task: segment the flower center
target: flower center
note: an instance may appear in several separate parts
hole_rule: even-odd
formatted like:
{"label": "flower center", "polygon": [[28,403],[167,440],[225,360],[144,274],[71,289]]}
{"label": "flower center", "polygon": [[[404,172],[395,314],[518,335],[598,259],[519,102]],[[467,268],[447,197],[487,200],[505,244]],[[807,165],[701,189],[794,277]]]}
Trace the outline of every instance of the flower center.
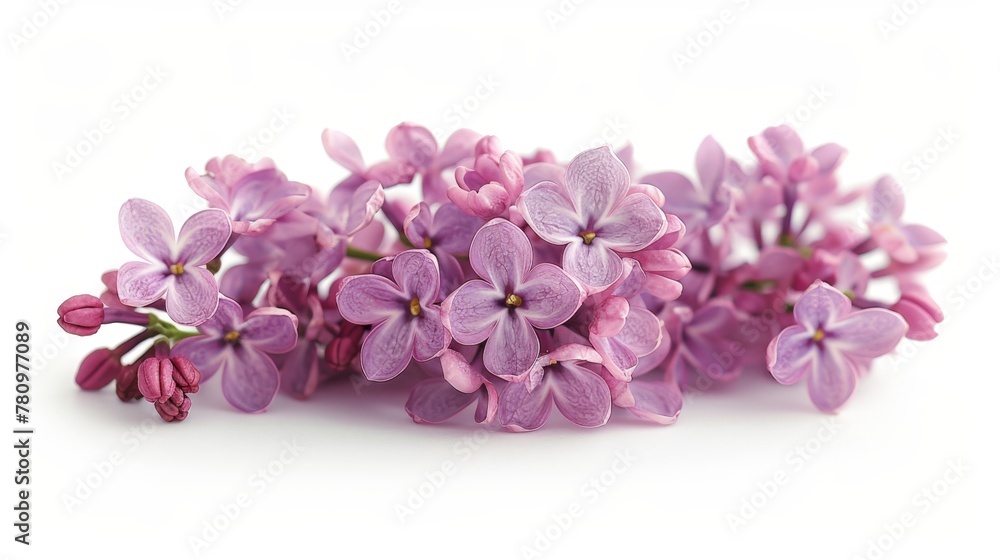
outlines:
{"label": "flower center", "polygon": [[240,337],[240,333],[234,330],[227,333],[224,337],[224,341],[230,344],[234,344],[238,341]]}
{"label": "flower center", "polygon": [[421,314],[421,309],[420,302],[418,298],[414,297],[409,304],[409,310],[412,316],[416,317]]}
{"label": "flower center", "polygon": [[590,231],[583,231],[578,234],[583,240],[584,244],[590,245],[592,241],[596,238],[596,232]]}
{"label": "flower center", "polygon": [[171,274],[176,275],[180,275],[184,274],[184,267],[182,263],[177,263],[170,265],[169,270]]}
{"label": "flower center", "polygon": [[523,303],[523,299],[518,295],[512,293],[507,296],[505,300],[505,304],[509,307],[514,308],[520,307]]}
{"label": "flower center", "polygon": [[818,342],[822,341],[825,337],[825,333],[821,328],[817,328],[812,338],[813,341]]}
{"label": "flower center", "polygon": [[432,247],[432,240],[429,238],[425,238],[424,241],[424,248],[429,249]]}

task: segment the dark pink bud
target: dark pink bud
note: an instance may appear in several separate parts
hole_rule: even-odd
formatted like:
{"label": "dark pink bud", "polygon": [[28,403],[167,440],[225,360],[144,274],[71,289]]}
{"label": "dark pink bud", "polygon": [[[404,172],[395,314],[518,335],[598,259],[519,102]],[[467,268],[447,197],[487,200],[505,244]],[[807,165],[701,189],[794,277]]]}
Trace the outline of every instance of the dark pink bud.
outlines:
{"label": "dark pink bud", "polygon": [[138,387],[138,371],[139,365],[136,363],[124,366],[119,373],[116,379],[116,393],[119,399],[124,402],[141,399],[142,395]]}
{"label": "dark pink bud", "polygon": [[364,332],[364,327],[343,320],[340,332],[327,346],[324,353],[325,359],[335,371],[342,371],[348,368],[350,364],[360,351],[360,342]]}
{"label": "dark pink bud", "polygon": [[58,309],[59,318],[57,322],[68,333],[80,336],[88,336],[97,332],[104,320],[104,304],[99,298],[89,295],[78,295],[69,298],[60,305]]}
{"label": "dark pink bud", "polygon": [[173,378],[174,368],[170,360],[166,358],[152,357],[142,361],[138,369],[138,388],[147,401],[163,403],[169,400],[174,392],[176,385]]}
{"label": "dark pink bud", "polygon": [[154,403],[154,407],[162,419],[167,422],[176,422],[183,421],[187,416],[192,404],[190,399],[179,388],[175,388],[168,399],[163,402],[158,402]]}
{"label": "dark pink bud", "polygon": [[104,387],[116,379],[123,367],[120,361],[120,357],[109,348],[99,348],[91,353],[82,361],[76,376],[76,382],[83,390],[98,390]]}
{"label": "dark pink bud", "polygon": [[201,374],[188,357],[183,355],[174,356],[170,359],[173,366],[173,379],[177,388],[181,390],[185,393],[198,393]]}

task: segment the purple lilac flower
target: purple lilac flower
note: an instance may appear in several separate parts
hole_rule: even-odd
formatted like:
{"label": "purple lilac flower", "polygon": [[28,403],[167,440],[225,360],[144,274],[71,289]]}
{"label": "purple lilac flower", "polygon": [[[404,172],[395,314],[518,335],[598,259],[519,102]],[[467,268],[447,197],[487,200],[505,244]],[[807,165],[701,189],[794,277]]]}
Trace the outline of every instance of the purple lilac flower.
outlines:
{"label": "purple lilac flower", "polygon": [[419,361],[427,361],[439,355],[448,347],[451,337],[442,322],[441,309],[436,303],[439,297],[440,276],[437,260],[428,250],[405,250],[391,261],[392,280],[376,273],[348,277],[344,280],[336,297],[337,307],[345,319],[353,323],[372,326],[372,330],[362,344],[360,359],[365,376],[372,381],[386,381],[400,374],[413,358]]}
{"label": "purple lilac flower", "polygon": [[524,186],[524,173],[522,159],[512,151],[501,151],[499,140],[494,136],[485,136],[477,143],[475,149],[476,156],[473,168],[460,166],[456,168],[455,176],[458,186],[448,190],[447,195],[455,205],[465,213],[487,220],[497,217],[509,217],[509,209],[520,196]]}
{"label": "purple lilac flower", "polygon": [[311,189],[306,185],[290,181],[274,165],[272,161],[265,159],[255,165],[249,164],[237,156],[229,155],[222,159],[215,158],[206,165],[207,175],[200,175],[190,167],[186,170],[185,175],[189,185],[194,192],[209,202],[209,207],[224,210],[231,217],[233,234],[258,235],[272,225],[276,220],[302,204],[308,199]]}
{"label": "purple lilac flower", "polygon": [[405,410],[416,423],[441,423],[453,417],[476,401],[475,419],[476,423],[487,424],[493,422],[496,415],[498,403],[498,393],[493,383],[488,379],[480,351],[471,364],[459,351],[448,349],[441,354],[439,361],[433,361],[422,364],[434,376],[415,384],[406,403]]}
{"label": "purple lilac flower", "polygon": [[122,237],[128,249],[148,262],[128,262],[118,270],[118,295],[124,304],[134,307],[145,306],[165,297],[167,314],[176,322],[186,325],[198,325],[211,317],[218,304],[219,289],[213,274],[204,267],[224,249],[231,234],[230,220],[223,211],[216,209],[204,210],[195,214],[183,224],[179,236],[175,239],[173,226],[165,211],[154,203],[141,199],[130,199],[120,208],[119,223]]}
{"label": "purple lilac flower", "polygon": [[426,248],[437,258],[441,272],[441,289],[442,299],[464,282],[465,276],[461,265],[456,257],[468,255],[473,237],[485,222],[480,218],[464,213],[451,203],[442,203],[433,212],[426,202],[421,202],[413,207],[404,220],[403,230],[408,241],[418,248]]}
{"label": "purple lilac flower", "polygon": [[523,381],[508,383],[501,392],[499,398],[498,418],[501,425],[508,430],[520,432],[537,430],[548,420],[553,403],[570,422],[585,427],[596,427],[604,425],[610,417],[612,400],[609,386],[593,368],[603,360],[593,348],[580,344],[571,343],[559,347],[537,358],[532,365]]}
{"label": "purple lilac flower", "polygon": [[557,266],[545,263],[532,267],[532,250],[527,237],[516,225],[502,218],[496,218],[481,228],[473,240],[470,250],[470,264],[480,279],[469,280],[448,297],[442,305],[444,319],[455,340],[461,344],[474,345],[486,341],[484,364],[491,373],[508,380],[521,378],[533,364],[539,353],[539,342],[535,329],[551,329],[569,320],[581,305],[584,295],[579,285],[565,272]]}
{"label": "purple lilac flower", "polygon": [[565,184],[546,181],[537,184],[526,190],[518,202],[518,209],[532,229],[547,242],[565,246],[562,262],[565,271],[593,290],[599,291],[612,284],[623,272],[622,260],[618,253],[632,253],[642,250],[662,237],[667,229],[667,217],[650,196],[644,192],[629,192],[631,182],[626,167],[607,145],[581,153],[572,160],[566,169]]}
{"label": "purple lilac flower", "polygon": [[297,320],[289,311],[272,307],[262,307],[246,316],[238,303],[223,297],[218,301],[218,309],[213,317],[199,326],[200,335],[181,340],[173,349],[174,355],[186,355],[206,380],[217,372],[221,372],[223,393],[230,404],[244,412],[262,412],[266,410],[278,390],[280,382],[278,369],[269,354],[281,354],[291,351],[297,340]]}
{"label": "purple lilac flower", "polygon": [[896,346],[907,332],[907,324],[899,314],[880,308],[853,310],[850,298],[824,282],[818,281],[801,296],[793,309],[797,324],[786,328],[772,341],[767,350],[767,365],[774,378],[783,384],[792,384],[806,376],[810,396],[815,406],[826,412],[836,412],[853,394],[858,378],[867,371],[872,360],[889,352]]}
{"label": "purple lilac flower", "polygon": [[669,171],[649,175],[643,178],[641,182],[656,186],[664,195],[667,205],[665,209],[681,218],[689,230],[697,230],[710,227],[720,222],[730,213],[733,204],[732,189],[729,184],[729,176],[738,170],[738,165],[727,158],[721,147],[710,135],[704,139],[696,153],[696,168],[701,187],[697,188],[687,177],[680,173]]}
{"label": "purple lilac flower", "polygon": [[662,343],[651,353],[639,358],[637,366],[633,369],[631,381],[626,381],[613,374],[606,368],[602,368],[601,375],[610,388],[614,405],[626,409],[640,419],[660,425],[670,425],[676,421],[682,407],[682,392],[671,368],[662,366],[671,354],[670,337],[664,324],[661,328]]}

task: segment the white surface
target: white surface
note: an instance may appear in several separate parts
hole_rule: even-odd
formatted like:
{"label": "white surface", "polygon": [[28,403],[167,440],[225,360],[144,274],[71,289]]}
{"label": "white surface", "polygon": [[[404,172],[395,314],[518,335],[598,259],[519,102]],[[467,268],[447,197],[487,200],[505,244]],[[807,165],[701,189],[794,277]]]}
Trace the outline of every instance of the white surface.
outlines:
{"label": "white surface", "polygon": [[[12,543],[13,451],[3,453],[4,550],[12,558],[64,558],[85,549],[109,558],[195,557],[190,540],[243,491],[251,501],[200,556],[519,558],[557,516],[580,513],[542,556],[553,558],[852,558],[867,555],[871,539],[893,545],[883,558],[968,558],[995,546],[998,457],[995,430],[997,281],[979,276],[981,258],[996,256],[998,42],[995,7],[985,2],[926,2],[886,39],[878,26],[905,2],[761,2],[670,3],[652,13],[644,2],[585,1],[553,29],[545,14],[560,2],[483,4],[401,0],[400,11],[349,64],[341,48],[388,2],[369,1],[350,9],[315,10],[313,3],[248,0],[220,18],[213,0],[170,2],[155,8],[128,2],[69,3],[15,53],[9,42],[41,4],[22,0],[3,4],[4,151],[11,174],[3,187],[0,256],[5,269],[2,329],[12,338],[15,319],[31,321],[36,349],[52,353],[47,364],[36,363],[33,392],[32,547]],[[178,219],[193,208],[182,170],[230,152],[271,156],[289,176],[325,190],[344,174],[321,150],[320,131],[330,126],[353,135],[370,161],[382,156],[384,133],[405,119],[447,132],[457,124],[448,107],[476,94],[477,83],[491,78],[499,84],[460,125],[500,136],[506,146],[525,152],[544,145],[565,159],[618,124],[626,130],[612,142],[632,140],[643,168],[692,171],[694,150],[704,135],[713,133],[730,153],[747,160],[746,138],[809,103],[814,89],[828,92],[798,125],[808,145],[837,141],[851,150],[841,176],[852,185],[891,171],[907,184],[909,221],[926,223],[950,238],[951,257],[928,281],[950,318],[937,341],[919,345],[898,367],[883,359],[836,422],[832,439],[822,427],[834,420],[813,410],[802,386],[783,388],[752,374],[730,387],[689,398],[675,427],[644,426],[617,412],[608,427],[588,432],[556,421],[534,434],[493,433],[476,451],[462,441],[474,433],[468,422],[438,427],[414,426],[402,410],[406,388],[329,386],[305,404],[280,395],[267,415],[247,416],[226,407],[215,379],[197,395],[191,417],[179,425],[162,425],[147,405],[122,406],[111,392],[84,395],[72,382],[77,363],[91,349],[121,339],[126,329],[107,328],[88,340],[64,337],[55,325],[55,308],[67,295],[99,291],[99,274],[129,259],[115,224],[119,204],[132,195],[156,200]],[[115,128],[77,168],[58,181],[51,165],[105,117]],[[395,507],[447,460],[458,470],[404,524],[398,522]],[[681,72],[672,55],[725,8],[736,18]],[[949,126],[958,139],[918,178],[903,167]],[[733,531],[727,517],[775,477],[785,481],[745,526]],[[161,68],[168,76],[128,113],[115,101],[143,81],[148,67]],[[946,474],[952,461],[970,467],[929,509],[914,496]],[[283,109],[295,116],[258,154],[241,145]],[[586,485],[614,465],[619,451],[637,458],[603,494]],[[283,441],[306,448],[269,483],[253,474],[282,457]],[[63,501],[89,476],[101,484],[71,512]],[[916,520],[897,539],[882,534],[906,512]],[[106,479],[93,473],[116,452],[124,459]],[[0,402],[12,403],[13,383],[0,382]],[[122,433],[136,426],[153,427],[142,441]],[[967,298],[956,291],[960,284],[979,289]]]}

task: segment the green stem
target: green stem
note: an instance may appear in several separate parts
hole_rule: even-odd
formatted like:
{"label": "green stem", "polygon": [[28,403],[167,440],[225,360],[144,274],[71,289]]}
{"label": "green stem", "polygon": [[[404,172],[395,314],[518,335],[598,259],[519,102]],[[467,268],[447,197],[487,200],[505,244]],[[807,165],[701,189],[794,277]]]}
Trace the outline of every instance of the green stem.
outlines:
{"label": "green stem", "polygon": [[346,256],[349,257],[374,262],[383,258],[381,255],[355,248],[356,247],[347,246]]}
{"label": "green stem", "polygon": [[189,331],[180,329],[173,324],[160,318],[155,314],[149,314],[149,323],[148,330],[155,333],[163,336],[173,342],[177,342],[186,338],[198,335],[199,331]]}

